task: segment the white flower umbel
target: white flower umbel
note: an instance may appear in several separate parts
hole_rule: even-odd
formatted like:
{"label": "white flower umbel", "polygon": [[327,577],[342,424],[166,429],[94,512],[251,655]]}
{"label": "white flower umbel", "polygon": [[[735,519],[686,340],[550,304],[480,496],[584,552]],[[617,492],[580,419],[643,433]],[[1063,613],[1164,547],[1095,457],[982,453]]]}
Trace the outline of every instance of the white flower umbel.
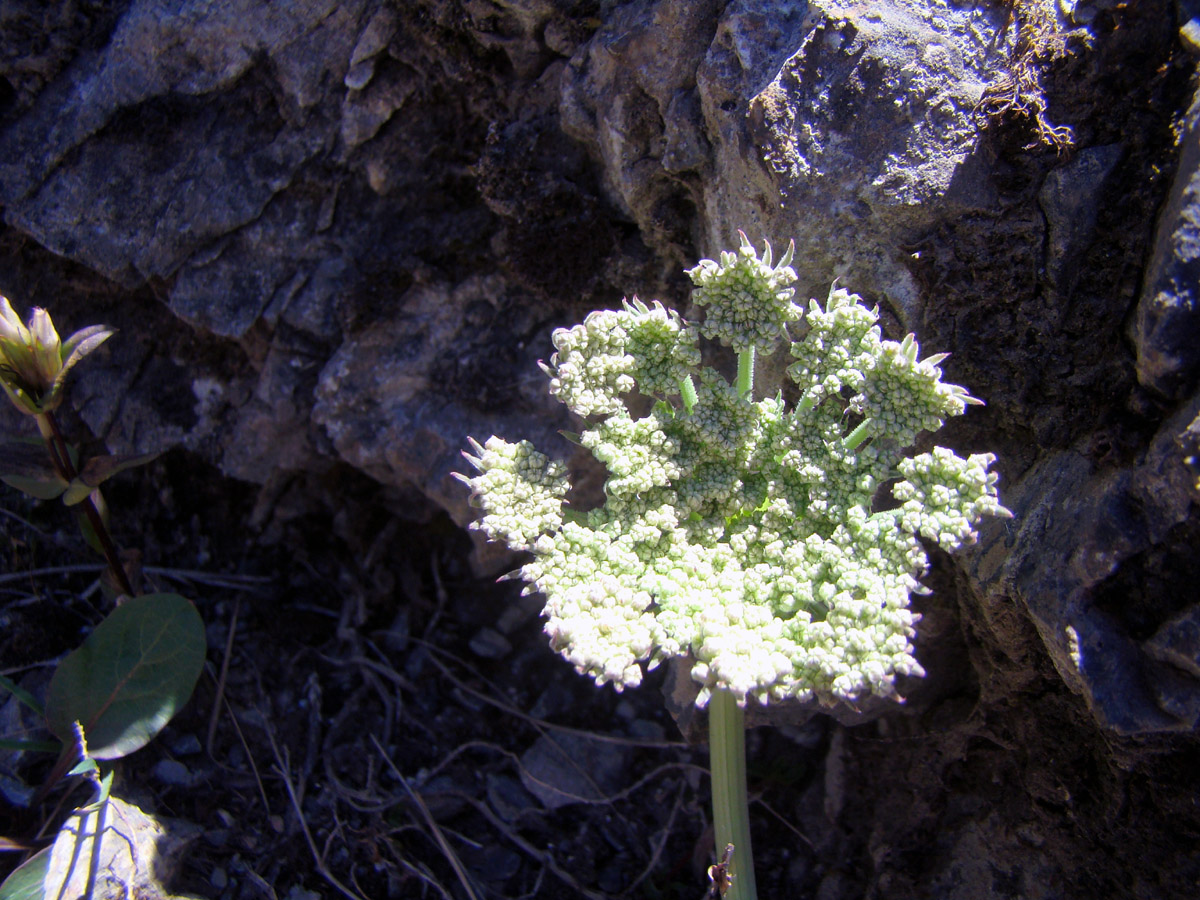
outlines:
{"label": "white flower umbel", "polygon": [[772,267],[772,249],[767,243],[761,260],[744,233],[739,231],[741,245],[736,253],[725,251],[720,254],[720,261],[704,259],[688,273],[696,287],[692,297],[695,303],[706,308],[706,317],[701,329],[704,335],[740,352],[756,348],[764,352],[769,352],[788,324],[799,320],[804,312],[792,300],[796,275],[790,264],[794,251],[794,244],[790,244],[783,257]]}
{"label": "white flower umbel", "polygon": [[[706,310],[702,333],[738,350],[736,383],[701,365],[696,330],[673,312],[637,301],[589,315],[581,325],[554,332],[555,354],[544,368],[551,380],[551,393],[588,422],[579,439],[609,471],[604,506],[563,517],[564,471],[524,442],[514,445],[494,437],[467,458],[480,474],[463,478],[486,513],[476,527],[533,557],[520,571],[528,590],[543,593],[551,645],[597,684],[632,686],[663,659],[689,657],[692,677],[701,685],[696,703],[710,708],[710,761],[716,845],[725,852],[724,900],[753,900],[755,893],[744,760],[744,705],[751,696],[764,703],[788,699],[856,702],[868,696],[897,697],[896,676],[924,674],[912,646],[918,617],[908,606],[928,563],[918,534],[951,551],[972,540],[982,515],[1009,515],[997,498],[990,454],[962,458],[942,447],[910,458],[903,449],[976,401],[963,388],[941,382],[940,356],[919,360],[916,339],[882,340],[877,313],[845,290],[832,290],[825,306],[811,301],[805,337],[790,343],[799,401],[790,409],[779,396],[755,401],[752,388],[755,350],[770,351],[804,312],[793,300],[792,246],[775,267],[768,244],[761,260],[743,234],[740,249],[690,269],[696,303]],[[875,511],[876,493],[893,479],[894,508]],[[654,404],[627,402],[635,392]]]}
{"label": "white flower umbel", "polygon": [[[513,445],[494,437],[468,457],[479,474],[463,478],[486,513],[477,527],[533,557],[520,571],[530,590],[543,593],[551,643],[581,672],[618,688],[640,683],[644,669],[674,656],[689,656],[703,706],[717,689],[765,702],[790,698],[856,702],[869,695],[896,697],[896,676],[923,673],[912,647],[918,617],[908,607],[927,562],[918,534],[952,550],[971,540],[981,516],[1008,514],[998,501],[988,454],[963,459],[943,447],[910,459],[903,450],[922,430],[933,430],[975,401],[962,388],[941,382],[940,355],[919,361],[916,341],[883,341],[875,312],[844,290],[833,290],[825,305],[810,303],[805,337],[790,344],[800,401],[790,409],[777,397],[756,401],[700,362],[696,330],[659,303],[626,302],[620,310],[593,312],[580,326],[556,331],[548,373],[553,394],[589,422],[579,439],[608,469],[605,506],[563,518],[563,502],[568,486],[564,469],[523,442]],[[788,255],[774,268],[744,241],[741,251],[692,270],[709,318],[704,330],[748,347],[778,338],[801,308],[790,302]],[[894,509],[873,511],[878,487],[896,478]],[[625,401],[635,391],[656,400],[648,413],[635,418]]]}

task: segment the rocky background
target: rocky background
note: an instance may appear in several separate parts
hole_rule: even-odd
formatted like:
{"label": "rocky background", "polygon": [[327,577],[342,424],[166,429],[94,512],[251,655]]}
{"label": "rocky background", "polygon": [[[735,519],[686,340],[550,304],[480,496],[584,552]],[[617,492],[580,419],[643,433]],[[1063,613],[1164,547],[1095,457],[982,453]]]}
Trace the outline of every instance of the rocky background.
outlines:
{"label": "rocky background", "polygon": [[[779,897],[1182,897],[1200,894],[1200,514],[1200,101],[1195,94],[1200,12],[1191,0],[882,0],[411,0],[176,0],[7,0],[0,11],[0,289],[19,308],[47,306],[64,332],[101,320],[122,330],[74,381],[72,428],[115,452],[168,451],[176,494],[204,490],[196,530],[226,530],[268,548],[294,523],[325,514],[339,536],[387,523],[388,541],[465,526],[472,516],[454,479],[466,435],[524,437],[566,455],[562,417],[535,363],[550,352],[549,333],[634,293],[687,310],[686,264],[736,244],[736,229],[779,246],[794,238],[801,293],[823,298],[832,279],[880,304],[889,338],[915,331],[927,352],[951,351],[946,377],[988,401],[937,436],[961,452],[995,451],[1011,521],[986,523],[976,549],[935,563],[918,650],[931,674],[908,689],[909,703],[868,724],[827,725],[803,808],[781,811],[803,825],[811,861],[778,872]],[[483,579],[513,563],[476,544],[469,565]]]}

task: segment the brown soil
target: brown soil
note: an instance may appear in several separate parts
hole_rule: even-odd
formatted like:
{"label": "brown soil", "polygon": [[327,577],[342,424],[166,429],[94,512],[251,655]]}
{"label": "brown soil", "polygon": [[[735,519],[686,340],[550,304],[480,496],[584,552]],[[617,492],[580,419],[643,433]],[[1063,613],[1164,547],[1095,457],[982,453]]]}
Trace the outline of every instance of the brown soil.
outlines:
{"label": "brown soil", "polygon": [[[470,544],[448,521],[412,526],[370,512],[371,484],[347,471],[334,472],[312,491],[344,496],[339,515],[275,516],[258,536],[250,531],[255,489],[225,480],[182,454],[171,454],[140,470],[120,476],[107,492],[118,542],[143,550],[145,589],[176,590],[193,599],[208,626],[208,664],[190,704],[156,740],[118,765],[114,792],[151,812],[199,826],[172,888],[210,898],[467,896],[464,879],[479,897],[700,897],[707,891],[711,844],[706,748],[685,745],[663,706],[659,673],[636,692],[596,688],[550,651],[532,614],[506,636],[514,649],[495,660],[472,650],[472,638],[519,598],[519,584],[476,581],[465,562]],[[55,660],[76,645],[107,609],[92,562],[59,503],[35,503],[5,487],[0,495],[0,655],[5,673],[36,691],[44,688]],[[813,893],[824,872],[808,838],[793,824],[820,771],[828,726],[821,721],[801,729],[752,731],[750,753],[760,891],[767,897]],[[31,809],[0,798],[0,835],[26,840],[52,832],[66,809],[88,797],[78,785]],[[521,782],[555,779],[574,762],[582,763],[584,800],[548,810]],[[0,753],[0,765],[15,784],[38,786],[53,762],[47,755]],[[560,766],[529,749],[546,734],[565,746],[573,760]],[[6,873],[19,856],[1,856]]]}

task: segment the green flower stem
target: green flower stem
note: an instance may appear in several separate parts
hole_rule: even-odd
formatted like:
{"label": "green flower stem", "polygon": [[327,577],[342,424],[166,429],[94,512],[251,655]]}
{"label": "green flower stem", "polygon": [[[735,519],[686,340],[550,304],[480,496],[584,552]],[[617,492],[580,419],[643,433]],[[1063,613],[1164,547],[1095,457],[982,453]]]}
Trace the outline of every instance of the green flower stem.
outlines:
{"label": "green flower stem", "polygon": [[[120,590],[130,598],[136,594],[120,561],[117,549],[103,520],[90,495],[79,504],[88,520],[102,548],[107,563]],[[72,462],[67,444],[60,431],[55,418],[51,412],[42,412],[37,415],[39,429],[45,437],[48,451],[60,476],[70,483],[79,475]]]}
{"label": "green flower stem", "polygon": [[745,736],[744,711],[730,691],[719,689],[713,692],[709,705],[709,734],[714,826],[718,860],[729,843],[734,845],[731,869],[734,879],[723,900],[757,900],[750,835],[745,760]]}
{"label": "green flower stem", "polygon": [[[745,735],[744,712],[730,691],[719,688],[713,692],[709,705],[710,764],[717,859],[721,859],[728,844],[734,847],[731,869],[734,878],[722,900],[757,900],[750,835],[745,760]],[[738,353],[736,390],[740,396],[753,400],[755,351],[753,347]]]}
{"label": "green flower stem", "polygon": [[865,419],[843,439],[843,445],[849,450],[854,450],[863,443],[869,435],[871,419]]}
{"label": "green flower stem", "polygon": [[740,396],[753,399],[752,395],[754,383],[755,347],[751,347],[747,350],[738,352],[736,391]]}
{"label": "green flower stem", "polygon": [[[750,837],[745,761],[745,738],[744,709],[738,705],[733,694],[725,689],[714,690],[709,706],[710,754],[714,823],[717,859],[721,858],[727,845],[734,845],[731,869],[734,877],[723,900],[753,900],[757,897]],[[753,400],[755,349],[738,351],[736,390],[740,396]]]}

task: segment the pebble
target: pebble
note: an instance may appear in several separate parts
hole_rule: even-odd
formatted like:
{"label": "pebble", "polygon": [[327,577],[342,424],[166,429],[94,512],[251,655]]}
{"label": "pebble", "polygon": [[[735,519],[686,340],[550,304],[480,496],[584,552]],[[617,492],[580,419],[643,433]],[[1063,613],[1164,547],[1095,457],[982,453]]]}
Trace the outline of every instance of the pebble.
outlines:
{"label": "pebble", "polygon": [[628,748],[622,745],[604,742],[573,734],[554,733],[541,736],[522,756],[520,776],[523,786],[548,809],[553,810],[575,803],[601,801],[606,793],[616,789],[628,758]]}
{"label": "pebble", "polygon": [[164,784],[185,787],[190,785],[194,780],[193,775],[185,765],[175,760],[164,759],[156,763],[152,771],[153,776]]}
{"label": "pebble", "polygon": [[482,627],[470,640],[469,645],[471,650],[478,656],[485,659],[500,660],[512,653],[512,644],[504,636],[494,629],[489,627]]}
{"label": "pebble", "polygon": [[514,821],[523,813],[537,806],[535,798],[515,779],[506,775],[492,773],[487,776],[487,795],[490,805],[503,820],[510,822]]}
{"label": "pebble", "polygon": [[197,736],[191,733],[187,733],[178,736],[170,745],[171,752],[178,756],[184,756],[197,754],[201,752],[202,748],[201,742]]}

